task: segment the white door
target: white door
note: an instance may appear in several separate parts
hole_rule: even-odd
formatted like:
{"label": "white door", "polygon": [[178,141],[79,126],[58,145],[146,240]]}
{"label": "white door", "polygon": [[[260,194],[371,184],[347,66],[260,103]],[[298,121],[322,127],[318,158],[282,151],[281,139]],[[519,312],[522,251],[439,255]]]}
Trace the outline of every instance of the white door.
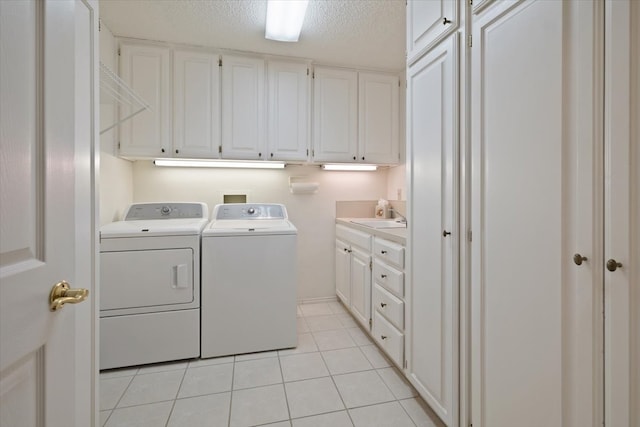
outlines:
{"label": "white door", "polygon": [[453,35],[409,68],[408,75],[408,123],[407,138],[409,142],[410,176],[409,232],[407,306],[407,331],[408,373],[410,381],[447,425],[457,425],[457,412],[456,408],[458,360],[457,356],[458,326],[458,310],[455,242],[458,238],[454,201],[458,197],[454,192],[455,165],[454,148],[457,143],[457,118],[458,104],[455,83],[457,79],[458,37]]}
{"label": "white door", "polygon": [[351,295],[351,309],[357,320],[359,320],[366,330],[370,330],[371,307],[371,266],[370,268],[371,256],[367,253],[352,246],[351,253],[350,273]]}
{"label": "white door", "polygon": [[458,27],[459,23],[458,0],[412,0],[407,2],[407,58],[409,63],[418,58],[427,51],[454,31]]}
{"label": "white door", "polygon": [[357,160],[357,104],[358,100],[357,91],[358,76],[356,71],[319,67],[315,67],[314,73],[313,96],[313,160],[317,162],[327,161],[342,162],[352,162]]}
{"label": "white door", "polygon": [[200,157],[213,158],[218,157],[218,150],[220,142],[220,124],[221,120],[220,109],[220,71],[218,55],[204,52],[198,52],[183,50],[176,50],[173,54],[173,157]]}
{"label": "white door", "polygon": [[359,97],[358,110],[359,117],[358,124],[358,151],[359,161],[374,163],[394,164],[399,162],[399,81],[398,75],[360,72],[358,76],[359,88],[358,93]]}
{"label": "white door", "polygon": [[[601,74],[597,71],[601,45],[597,44],[602,3],[579,1],[543,1],[496,2],[474,19],[472,57],[472,275],[471,279],[472,377],[472,422],[475,427],[564,427],[601,425],[602,355],[601,329],[602,321],[602,277],[599,197],[602,193],[593,173],[601,152],[602,110],[598,101],[602,88]],[[588,259],[577,266],[572,259],[575,252]]]}
{"label": "white door", "polygon": [[604,173],[604,252],[602,260],[604,267],[604,301],[605,321],[604,328],[605,426],[640,426],[640,171],[640,24],[640,4],[636,1],[606,1],[605,22],[605,80]]}
{"label": "white door", "polygon": [[257,160],[267,158],[264,152],[265,146],[265,86],[264,59],[225,55],[222,59],[222,157],[228,159]]}
{"label": "white door", "polygon": [[[93,359],[95,322],[94,263],[95,214],[93,179],[95,175],[92,160],[96,130],[94,93],[97,32],[97,4],[92,1],[19,1],[0,1],[0,56],[1,72],[0,99],[1,146],[0,167],[0,313],[0,425],[4,427],[44,425],[51,426],[89,426],[95,424],[95,364]],[[53,284],[66,279],[72,287],[89,289],[89,297],[80,307],[68,304],[55,313],[49,310],[49,295]],[[82,253],[83,266],[75,264],[76,253]]]}
{"label": "white door", "polygon": [[[120,52],[120,71],[122,79],[140,96],[149,104],[150,108],[123,122],[120,127],[120,155],[135,157],[169,157],[171,153],[171,138],[170,84],[169,76],[170,68],[170,49],[166,47],[131,43],[121,43]],[[137,111],[123,102],[120,106],[120,118],[126,118]]]}
{"label": "white door", "polygon": [[310,88],[309,65],[305,63],[274,61],[268,61],[268,160],[295,160],[304,161],[308,158],[310,110]]}
{"label": "white door", "polygon": [[350,287],[350,246],[339,240],[336,240],[335,245],[335,258],[336,290],[337,295],[348,308],[350,305],[350,294],[351,296]]}

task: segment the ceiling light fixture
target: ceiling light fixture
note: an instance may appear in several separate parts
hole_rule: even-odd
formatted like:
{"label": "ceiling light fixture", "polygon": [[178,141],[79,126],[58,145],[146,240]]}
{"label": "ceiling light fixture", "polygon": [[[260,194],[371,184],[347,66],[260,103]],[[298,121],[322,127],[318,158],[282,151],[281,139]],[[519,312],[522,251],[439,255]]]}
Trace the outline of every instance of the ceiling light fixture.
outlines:
{"label": "ceiling light fixture", "polygon": [[266,23],[265,38],[278,41],[291,42],[297,42],[298,40],[308,4],[308,0],[268,0],[267,5],[267,16]]}
{"label": "ceiling light fixture", "polygon": [[323,170],[334,171],[377,171],[377,165],[361,164],[323,164],[322,167]]}
{"label": "ceiling light fixture", "polygon": [[239,161],[217,160],[206,160],[184,159],[155,159],[153,163],[157,166],[170,167],[188,167],[211,168],[242,168],[265,169],[282,169],[287,165],[283,162],[271,161]]}

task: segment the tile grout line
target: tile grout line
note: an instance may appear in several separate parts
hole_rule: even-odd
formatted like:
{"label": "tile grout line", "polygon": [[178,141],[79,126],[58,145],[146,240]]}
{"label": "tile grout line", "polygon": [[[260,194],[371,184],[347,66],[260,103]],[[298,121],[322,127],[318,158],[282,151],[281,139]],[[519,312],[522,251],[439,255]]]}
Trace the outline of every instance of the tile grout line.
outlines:
{"label": "tile grout line", "polygon": [[184,370],[183,375],[180,381],[180,383],[176,391],[176,394],[173,400],[167,419],[165,423],[165,427],[168,427],[176,402],[186,375],[188,367],[188,363]]}
{"label": "tile grout line", "polygon": [[231,375],[231,384],[229,393],[230,393],[229,405],[228,418],[227,426],[230,427],[231,423],[232,409],[233,398],[234,394],[233,391],[234,391],[233,387],[235,371],[236,357],[234,354],[233,359],[233,363]]}
{"label": "tile grout line", "polygon": [[340,391],[335,382],[334,376],[331,373],[326,362],[322,353],[323,352],[320,352],[320,356],[327,367],[328,373],[329,371],[329,376],[339,396],[347,414],[352,425],[355,426],[355,424],[352,418],[348,408]]}
{"label": "tile grout line", "polygon": [[292,419],[290,407],[289,405],[287,391],[284,378],[284,375],[281,362],[280,355],[277,356],[278,360],[278,365],[279,365],[282,382],[283,392],[284,390],[285,401],[287,408],[287,409],[289,424],[292,425]]}

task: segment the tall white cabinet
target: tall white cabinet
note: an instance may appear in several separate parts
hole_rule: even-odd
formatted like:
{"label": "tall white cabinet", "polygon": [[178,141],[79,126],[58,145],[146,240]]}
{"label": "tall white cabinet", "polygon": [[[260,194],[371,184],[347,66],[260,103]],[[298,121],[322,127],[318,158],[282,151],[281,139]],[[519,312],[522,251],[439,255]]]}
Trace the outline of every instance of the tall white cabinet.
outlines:
{"label": "tall white cabinet", "polygon": [[[640,3],[626,0],[508,1],[483,0],[461,9],[461,20],[469,24],[416,53],[409,38],[407,113],[409,239],[406,306],[407,376],[428,403],[449,426],[500,427],[640,426],[640,156]],[[410,14],[428,6],[416,0],[409,5],[407,23],[419,18]]]}
{"label": "tall white cabinet", "polygon": [[456,240],[459,236],[455,200],[457,193],[454,184],[457,169],[458,135],[457,130],[459,105],[456,88],[458,72],[458,39],[457,34],[446,40],[409,68],[407,79],[407,128],[410,189],[408,211],[410,227],[408,243],[408,274],[406,321],[407,376],[427,402],[448,425],[454,425],[457,419],[458,367],[458,286]]}

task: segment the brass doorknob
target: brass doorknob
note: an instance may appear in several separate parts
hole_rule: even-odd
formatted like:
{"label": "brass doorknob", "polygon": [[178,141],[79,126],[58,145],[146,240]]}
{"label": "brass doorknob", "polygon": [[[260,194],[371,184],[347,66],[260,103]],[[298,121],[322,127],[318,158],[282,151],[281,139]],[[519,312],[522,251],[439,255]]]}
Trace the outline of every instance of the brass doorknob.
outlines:
{"label": "brass doorknob", "polygon": [[606,269],[612,272],[613,272],[617,270],[617,268],[621,268],[622,267],[622,263],[618,262],[617,261],[613,259],[609,259],[606,264]]}
{"label": "brass doorknob", "polygon": [[50,310],[52,311],[56,311],[62,308],[64,304],[76,304],[85,300],[89,294],[89,290],[83,288],[71,289],[68,283],[64,280],[54,285],[51,291],[49,298]]}
{"label": "brass doorknob", "polygon": [[577,253],[575,255],[574,253],[573,259],[574,263],[579,266],[582,265],[583,262],[588,260],[588,258],[581,255],[582,254]]}

